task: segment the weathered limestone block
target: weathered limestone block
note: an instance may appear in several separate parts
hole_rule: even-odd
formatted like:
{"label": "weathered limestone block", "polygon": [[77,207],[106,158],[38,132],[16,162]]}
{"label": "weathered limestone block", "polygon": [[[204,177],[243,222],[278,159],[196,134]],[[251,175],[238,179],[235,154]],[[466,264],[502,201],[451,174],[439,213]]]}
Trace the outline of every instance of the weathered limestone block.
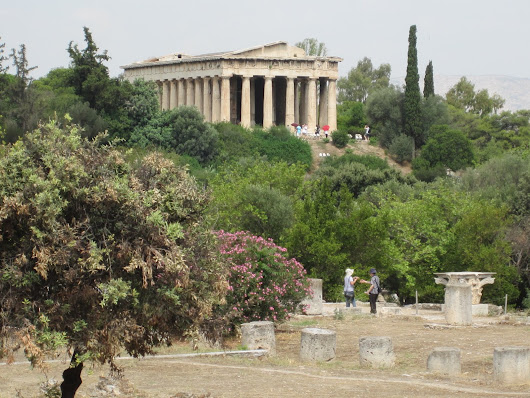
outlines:
{"label": "weathered limestone block", "polygon": [[393,344],[390,337],[361,337],[359,340],[359,348],[360,362],[361,366],[371,366],[372,368],[389,367],[393,367],[395,362],[395,355],[393,349]]}
{"label": "weathered limestone block", "polygon": [[256,322],[245,323],[241,325],[242,338],[241,339],[241,344],[251,350],[260,349],[267,349],[270,356],[276,355],[276,344],[274,327],[274,323],[269,321],[254,321]]}
{"label": "weathered limestone block", "polygon": [[437,347],[432,351],[427,360],[427,370],[431,372],[452,375],[457,375],[461,373],[461,350],[457,348],[449,347]]}
{"label": "weathered limestone block", "polygon": [[311,287],[313,294],[311,297],[307,297],[306,299],[302,301],[301,305],[306,306],[306,315],[322,315],[323,311],[322,292],[322,279],[310,279]]}
{"label": "weathered limestone block", "polygon": [[494,349],[493,362],[493,372],[495,380],[507,384],[526,384],[530,383],[530,347],[522,347],[512,346],[510,347],[498,347]]}
{"label": "weathered limestone block", "polygon": [[489,305],[487,304],[473,304],[472,307],[472,315],[475,316],[488,316],[489,312]]}
{"label": "weathered limestone block", "polygon": [[380,311],[383,315],[401,315],[401,308],[399,307],[382,307]]}
{"label": "weathered limestone block", "polygon": [[336,355],[336,332],[331,330],[315,328],[304,328],[301,332],[301,339],[300,356],[301,360],[316,361],[328,361],[334,359]]}

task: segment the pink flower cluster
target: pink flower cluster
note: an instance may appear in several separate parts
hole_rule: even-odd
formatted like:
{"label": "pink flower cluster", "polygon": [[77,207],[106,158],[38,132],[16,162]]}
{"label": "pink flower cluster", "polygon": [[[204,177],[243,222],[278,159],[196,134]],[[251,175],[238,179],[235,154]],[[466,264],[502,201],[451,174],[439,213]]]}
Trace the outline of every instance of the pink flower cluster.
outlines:
{"label": "pink flower cluster", "polygon": [[227,294],[226,313],[234,324],[258,320],[281,321],[288,319],[289,315],[295,312],[301,301],[311,293],[305,269],[296,259],[287,257],[286,249],[275,244],[272,240],[252,235],[248,232],[229,233],[222,231],[217,232],[220,244],[220,252],[230,264],[229,283]]}

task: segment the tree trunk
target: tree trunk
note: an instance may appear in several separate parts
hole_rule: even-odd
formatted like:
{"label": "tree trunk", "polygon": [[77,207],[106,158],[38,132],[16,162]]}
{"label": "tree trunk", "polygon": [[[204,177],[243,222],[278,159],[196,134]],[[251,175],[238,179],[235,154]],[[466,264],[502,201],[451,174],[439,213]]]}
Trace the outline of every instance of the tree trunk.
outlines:
{"label": "tree trunk", "polygon": [[63,381],[60,387],[61,387],[62,398],[74,398],[77,390],[82,383],[81,374],[83,367],[83,363],[76,364],[76,358],[79,353],[77,350],[74,350],[71,361],[70,367],[63,372]]}

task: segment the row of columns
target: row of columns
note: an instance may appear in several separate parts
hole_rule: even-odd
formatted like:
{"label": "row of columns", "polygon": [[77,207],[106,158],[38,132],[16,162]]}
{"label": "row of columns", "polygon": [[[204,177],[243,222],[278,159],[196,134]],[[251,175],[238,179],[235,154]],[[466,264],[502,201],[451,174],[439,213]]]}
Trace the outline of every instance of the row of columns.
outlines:
{"label": "row of columns", "polygon": [[190,79],[165,80],[160,83],[162,88],[160,101],[162,110],[168,110],[184,105],[197,107],[204,116],[206,121],[211,122],[230,121],[230,76],[222,77],[204,77],[200,79],[188,78]]}
{"label": "row of columns", "polygon": [[[164,111],[181,105],[196,106],[208,122],[230,121],[230,76],[193,78],[173,80],[165,80],[161,82],[161,107]],[[336,128],[336,80],[330,79],[319,79],[320,90],[317,94],[317,78],[307,78],[297,79],[289,77],[286,79],[285,118],[285,125],[289,126],[293,123],[306,123],[309,128],[313,128],[318,124],[328,124],[333,132]],[[241,124],[245,127],[251,127],[252,97],[254,93],[251,86],[252,76],[242,76],[241,97]],[[264,80],[263,105],[263,128],[271,128],[274,122],[273,87],[273,77],[265,75]],[[317,119],[317,103],[319,119]]]}

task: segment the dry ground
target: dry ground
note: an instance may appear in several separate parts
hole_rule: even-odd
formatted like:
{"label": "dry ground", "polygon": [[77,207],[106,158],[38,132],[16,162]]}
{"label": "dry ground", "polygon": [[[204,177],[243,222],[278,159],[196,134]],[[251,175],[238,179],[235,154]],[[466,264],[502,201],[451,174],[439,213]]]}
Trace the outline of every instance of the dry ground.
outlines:
{"label": "dry ground", "polygon": [[[370,145],[366,140],[354,142],[354,141],[346,147],[350,149],[356,154],[363,155],[373,155],[387,160],[390,166],[399,170],[406,174],[410,173],[412,171],[409,163],[407,163],[402,165],[396,162],[385,153],[384,149],[378,146]],[[336,148],[331,142],[325,143],[321,138],[320,140],[309,138],[307,140],[311,146],[313,153],[313,157],[314,169],[318,168],[321,161],[326,158],[319,156],[319,154],[324,153],[337,156],[344,154],[346,148],[342,149]]]}
{"label": "dry ground", "polygon": [[[447,328],[441,315],[433,315],[373,317],[369,315],[345,315],[343,320],[333,316],[297,317],[278,327],[276,334],[277,342],[277,356],[269,358],[218,357],[214,358],[197,357],[187,358],[163,357],[139,360],[120,360],[119,365],[124,367],[124,377],[129,386],[127,394],[122,388],[122,397],[166,398],[178,396],[188,397],[192,394],[215,397],[368,397],[376,395],[390,397],[530,397],[530,385],[506,386],[497,384],[492,377],[492,360],[494,347],[529,345],[530,325],[499,317],[474,318],[474,326]],[[319,327],[335,330],[337,334],[337,358],[327,363],[306,363],[299,360],[301,330],[305,327]],[[0,397],[16,397],[17,389],[24,398],[38,397],[38,386],[46,377],[38,371],[31,370],[27,364],[0,365]],[[391,336],[396,354],[396,366],[390,370],[360,368],[358,340],[360,336]],[[459,347],[462,352],[462,374],[456,378],[426,373],[426,360],[433,348],[443,346]],[[83,382],[77,397],[116,396],[111,394],[97,396],[95,387],[100,377],[108,374],[107,366],[83,370]],[[50,378],[60,379],[66,363],[51,363],[48,374]],[[165,349],[161,354],[190,352],[188,344],[180,343],[169,349]],[[238,349],[239,339],[227,342],[227,349]]]}

